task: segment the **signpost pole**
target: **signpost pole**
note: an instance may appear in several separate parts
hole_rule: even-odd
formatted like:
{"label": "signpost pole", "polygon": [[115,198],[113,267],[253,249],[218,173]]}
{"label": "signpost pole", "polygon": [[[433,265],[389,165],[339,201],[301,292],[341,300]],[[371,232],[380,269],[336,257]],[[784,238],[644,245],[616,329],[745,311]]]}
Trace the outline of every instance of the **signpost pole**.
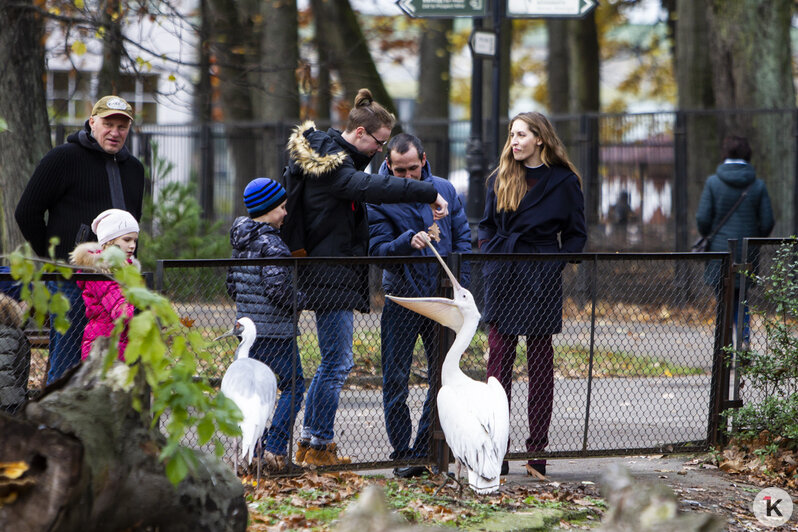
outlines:
{"label": "signpost pole", "polygon": [[[470,112],[471,117],[470,136],[466,151],[466,160],[469,173],[469,186],[467,204],[467,215],[470,225],[474,228],[482,216],[484,209],[484,179],[485,175],[484,166],[484,154],[482,120],[483,113],[482,104],[483,69],[482,58],[472,51],[471,107]],[[473,20],[473,30],[480,30],[483,25],[482,18],[476,16]]]}
{"label": "signpost pole", "polygon": [[501,51],[502,41],[501,29],[502,23],[502,6],[503,2],[500,0],[492,0],[493,6],[493,26],[496,36],[496,52],[493,58],[491,115],[493,164],[497,164],[501,153],[500,136],[500,121],[501,59],[502,55]]}

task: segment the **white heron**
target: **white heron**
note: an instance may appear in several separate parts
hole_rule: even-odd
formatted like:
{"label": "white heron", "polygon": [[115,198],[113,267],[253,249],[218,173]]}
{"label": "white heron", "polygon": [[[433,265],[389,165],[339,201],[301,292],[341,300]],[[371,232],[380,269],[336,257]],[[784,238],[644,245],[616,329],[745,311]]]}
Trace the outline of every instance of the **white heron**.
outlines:
{"label": "white heron", "polygon": [[453,299],[433,297],[425,298],[407,298],[386,296],[394,302],[449,327],[458,333],[443,362],[441,378],[442,385],[437,397],[438,416],[447,443],[456,459],[467,467],[469,486],[476,492],[482,494],[495,492],[499,489],[501,465],[509,442],[509,404],[504,390],[496,378],[490,377],[486,383],[477,381],[464,374],[459,366],[462,355],[470,343],[476,331],[480,316],[472,294],[460,285],[428,239],[427,244],[431,247],[452,283],[454,294]]}
{"label": "white heron", "polygon": [[[215,340],[231,336],[241,336],[241,341],[235,353],[235,359],[225,372],[221,384],[221,392],[235,403],[243,415],[243,419],[239,424],[242,433],[241,458],[245,458],[250,465],[252,461],[253,455],[275,406],[277,385],[276,377],[271,369],[265,364],[249,357],[249,352],[255,340],[257,332],[254,322],[249,317],[241,317],[236,322],[235,327]],[[235,466],[237,471],[238,451],[238,441],[236,440]]]}

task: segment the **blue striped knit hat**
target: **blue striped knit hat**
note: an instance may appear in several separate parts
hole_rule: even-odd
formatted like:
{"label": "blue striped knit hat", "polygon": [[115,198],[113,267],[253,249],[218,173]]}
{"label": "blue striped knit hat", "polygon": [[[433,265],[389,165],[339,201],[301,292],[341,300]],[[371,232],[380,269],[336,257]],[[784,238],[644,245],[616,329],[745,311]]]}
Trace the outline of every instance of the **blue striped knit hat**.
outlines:
{"label": "blue striped knit hat", "polygon": [[251,181],[246,187],[243,194],[244,203],[250,216],[254,218],[266,213],[280,205],[285,198],[286,192],[283,186],[279,183],[271,179],[263,177],[259,177]]}

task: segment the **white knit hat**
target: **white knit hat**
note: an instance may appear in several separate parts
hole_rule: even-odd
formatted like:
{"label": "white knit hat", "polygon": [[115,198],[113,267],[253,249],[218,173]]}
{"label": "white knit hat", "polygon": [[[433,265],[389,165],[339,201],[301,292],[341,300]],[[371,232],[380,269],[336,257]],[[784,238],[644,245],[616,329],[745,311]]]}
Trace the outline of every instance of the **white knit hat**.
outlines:
{"label": "white knit hat", "polygon": [[109,209],[99,214],[93,221],[91,225],[93,232],[97,235],[99,244],[104,244],[120,236],[133,232],[139,233],[139,226],[136,220],[129,212],[118,209]]}

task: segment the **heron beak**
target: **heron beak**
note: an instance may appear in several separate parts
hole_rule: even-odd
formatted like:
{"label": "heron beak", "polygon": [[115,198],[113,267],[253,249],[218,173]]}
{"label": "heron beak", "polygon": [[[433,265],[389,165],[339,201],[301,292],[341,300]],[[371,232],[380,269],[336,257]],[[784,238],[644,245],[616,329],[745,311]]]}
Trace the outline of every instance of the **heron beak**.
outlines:
{"label": "heron beak", "polygon": [[217,337],[213,340],[214,342],[228,337],[232,337],[237,336],[238,329],[235,327],[223,334]]}
{"label": "heron beak", "polygon": [[387,298],[403,307],[422,315],[456,331],[459,332],[463,324],[463,315],[459,308],[455,305],[453,300],[438,297],[416,298],[409,298],[386,295]]}

